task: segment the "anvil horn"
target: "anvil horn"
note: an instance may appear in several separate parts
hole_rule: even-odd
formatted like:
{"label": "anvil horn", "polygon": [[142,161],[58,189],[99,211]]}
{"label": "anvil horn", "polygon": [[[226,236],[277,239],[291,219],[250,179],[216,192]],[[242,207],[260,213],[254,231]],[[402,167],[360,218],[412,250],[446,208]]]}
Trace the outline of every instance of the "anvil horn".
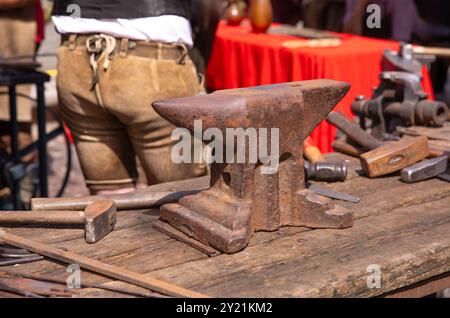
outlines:
{"label": "anvil horn", "polygon": [[304,115],[306,125],[305,125],[303,130],[304,136],[309,136],[316,126],[323,121],[328,114],[344,97],[350,89],[350,84],[332,80],[314,80],[310,81],[299,82],[303,85],[302,91],[304,102],[303,117]]}
{"label": "anvil horn", "polygon": [[[262,127],[293,128],[283,125],[287,119],[292,121],[299,120],[299,118],[283,118],[280,114],[285,113],[291,116],[295,113],[303,117],[303,136],[308,136],[312,131],[347,93],[350,87],[347,83],[330,80],[311,80],[313,81],[294,82],[238,89],[223,90],[204,96],[196,96],[155,102],[151,105],[160,115],[177,126],[193,130],[194,120],[201,119],[203,129],[214,127],[219,129],[241,127]],[[295,109],[296,105],[304,109]]]}

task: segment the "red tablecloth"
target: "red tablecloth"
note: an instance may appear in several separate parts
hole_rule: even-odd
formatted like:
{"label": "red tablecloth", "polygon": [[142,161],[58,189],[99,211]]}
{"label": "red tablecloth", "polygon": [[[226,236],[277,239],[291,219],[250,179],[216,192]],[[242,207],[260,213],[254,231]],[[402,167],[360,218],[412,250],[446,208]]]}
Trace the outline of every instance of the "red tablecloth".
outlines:
{"label": "red tablecloth", "polygon": [[[207,86],[214,90],[253,86],[295,81],[325,78],[348,82],[353,86],[348,94],[336,108],[348,116],[352,116],[350,107],[352,102],[357,95],[371,96],[373,87],[378,86],[381,67],[381,57],[385,49],[398,50],[399,46],[398,42],[368,38],[350,35],[342,35],[342,46],[334,48],[303,48],[289,49],[282,46],[283,41],[297,39],[290,36],[251,33],[251,26],[246,21],[239,27],[228,26],[225,22],[221,22],[217,31],[211,59],[207,71]],[[332,152],[331,144],[335,136],[335,128],[324,121],[312,132],[311,137],[323,152]],[[424,90],[433,96],[431,84],[428,73],[424,72]]]}

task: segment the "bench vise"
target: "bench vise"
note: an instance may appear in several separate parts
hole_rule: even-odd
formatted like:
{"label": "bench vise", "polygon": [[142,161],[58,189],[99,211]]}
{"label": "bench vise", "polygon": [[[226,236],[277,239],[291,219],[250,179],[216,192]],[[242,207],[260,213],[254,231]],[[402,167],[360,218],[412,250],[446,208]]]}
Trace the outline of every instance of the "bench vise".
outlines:
{"label": "bench vise", "polygon": [[[384,139],[396,131],[397,126],[402,126],[407,127],[416,125],[427,126],[441,126],[447,121],[448,115],[448,109],[446,104],[441,102],[427,100],[428,95],[423,91],[419,76],[405,72],[382,72],[380,76],[380,85],[376,88],[372,97],[368,100],[363,96],[358,96],[352,104],[352,112],[359,117],[361,129],[370,129],[372,135],[379,139]],[[367,123],[369,119],[370,124]]]}
{"label": "bench vise", "polygon": [[[303,142],[312,131],[347,93],[349,84],[328,80],[313,80],[247,88],[218,91],[208,95],[183,98],[156,102],[151,105],[161,116],[177,126],[194,131],[194,120],[202,120],[202,131],[212,128],[220,130],[224,137],[222,147],[233,140],[227,140],[226,130],[240,128],[244,129],[253,128],[258,131],[262,128],[279,130],[279,164],[277,170],[269,174],[262,173],[265,164],[261,162],[253,163],[211,163],[210,189],[181,198],[177,203],[166,204],[161,207],[160,218],[157,222],[164,222],[172,227],[171,235],[185,242],[195,241],[194,247],[198,247],[198,242],[206,247],[226,253],[234,253],[246,248],[254,232],[261,231],[275,231],[284,226],[304,226],[312,228],[346,228],[353,225],[353,214],[346,209],[335,204],[329,199],[318,196],[305,188],[303,149]],[[251,150],[249,142],[245,147],[246,153]]]}

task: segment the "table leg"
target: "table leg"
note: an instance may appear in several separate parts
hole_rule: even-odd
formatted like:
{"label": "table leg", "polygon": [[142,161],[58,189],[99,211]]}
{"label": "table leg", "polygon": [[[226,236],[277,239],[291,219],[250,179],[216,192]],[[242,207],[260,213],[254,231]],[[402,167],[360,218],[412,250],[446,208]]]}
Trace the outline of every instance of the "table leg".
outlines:
{"label": "table leg", "polygon": [[38,113],[38,130],[39,138],[38,142],[39,156],[39,165],[40,187],[40,197],[48,197],[48,192],[47,159],[47,150],[46,146],[47,142],[46,129],[46,112],[45,107],[44,88],[44,84],[37,84],[37,91]]}
{"label": "table leg", "polygon": [[[9,85],[9,100],[10,122],[11,149],[11,155],[13,158],[15,164],[19,162],[20,158],[18,152],[19,151],[18,138],[19,129],[17,119],[17,108],[16,97],[17,99],[16,89],[15,85]],[[12,180],[12,197],[14,208],[17,210],[21,208],[20,193],[19,188],[19,184],[17,180]]]}

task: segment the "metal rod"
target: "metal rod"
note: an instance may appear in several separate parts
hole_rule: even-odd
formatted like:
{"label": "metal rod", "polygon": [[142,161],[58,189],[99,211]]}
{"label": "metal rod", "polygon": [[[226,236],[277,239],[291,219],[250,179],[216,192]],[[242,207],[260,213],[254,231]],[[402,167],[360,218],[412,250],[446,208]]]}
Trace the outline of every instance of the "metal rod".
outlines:
{"label": "metal rod", "polygon": [[178,297],[206,298],[207,296],[161,280],[147,277],[141,274],[108,264],[86,257],[67,251],[62,250],[49,245],[37,242],[0,230],[0,240],[10,245],[30,250],[41,255],[70,264],[77,264],[81,267],[99,274],[114,278],[131,284],[171,296]]}
{"label": "metal rod", "polygon": [[[128,290],[123,288],[105,285],[103,284],[87,283],[81,282],[80,284],[82,288],[99,289],[133,296],[144,297],[167,298],[167,296],[151,292],[146,293],[142,292]],[[8,271],[0,271],[6,273],[7,275],[36,280],[46,282],[60,284],[64,285],[68,283],[63,279],[54,278],[50,277],[46,277],[39,275],[20,273]]]}
{"label": "metal rod", "polygon": [[[29,154],[39,147],[39,142],[34,142],[30,144],[23,148],[18,151],[19,157],[21,158]],[[59,135],[64,133],[64,129],[63,127],[59,127],[46,134],[46,138],[47,142],[48,142],[59,136]]]}

